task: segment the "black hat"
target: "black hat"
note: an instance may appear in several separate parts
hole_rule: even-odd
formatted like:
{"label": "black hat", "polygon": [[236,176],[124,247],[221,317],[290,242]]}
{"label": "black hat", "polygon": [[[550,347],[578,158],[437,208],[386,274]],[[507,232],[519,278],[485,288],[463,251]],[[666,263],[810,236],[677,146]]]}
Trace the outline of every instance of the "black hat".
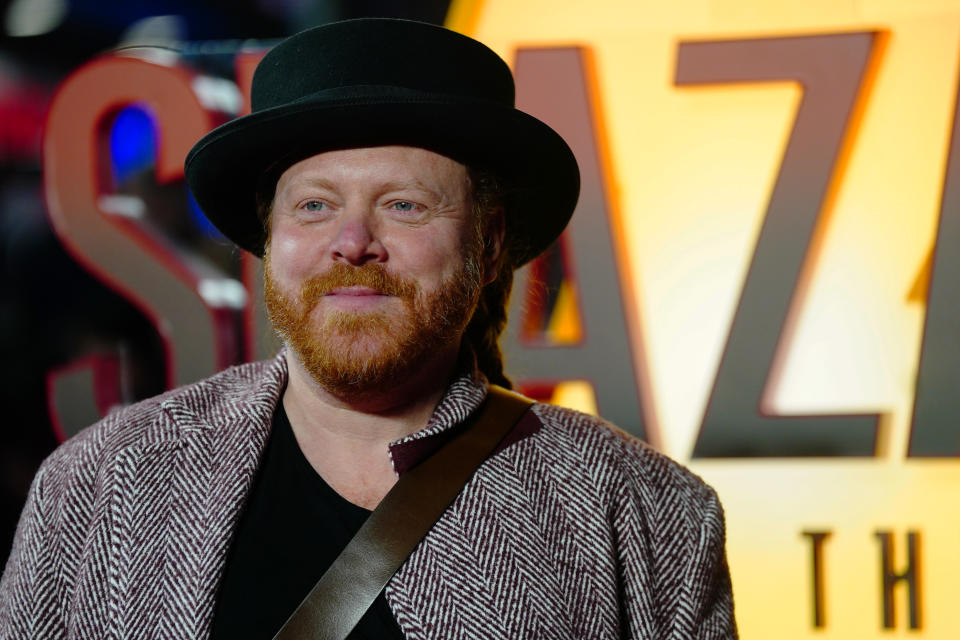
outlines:
{"label": "black hat", "polygon": [[575,157],[561,137],[543,122],[514,108],[514,83],[509,68],[494,52],[478,41],[438,26],[406,20],[367,18],[333,23],[303,31],[277,44],[256,68],[252,88],[252,113],[224,124],[203,137],[186,156],[186,180],[202,210],[223,234],[254,255],[264,255],[265,231],[255,209],[255,188],[267,169],[327,150],[400,143],[436,151],[471,167],[492,171],[506,184],[507,242],[517,266],[537,256],[562,232],[574,210],[579,192],[579,172]]}

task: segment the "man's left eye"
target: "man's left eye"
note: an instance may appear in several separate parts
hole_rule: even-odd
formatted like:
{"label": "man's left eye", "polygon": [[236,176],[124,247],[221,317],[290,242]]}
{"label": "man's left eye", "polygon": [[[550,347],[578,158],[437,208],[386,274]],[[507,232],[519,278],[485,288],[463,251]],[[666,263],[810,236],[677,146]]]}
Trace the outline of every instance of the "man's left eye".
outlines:
{"label": "man's left eye", "polygon": [[398,211],[405,212],[411,212],[415,210],[417,206],[413,203],[408,201],[397,201],[392,204],[392,208]]}

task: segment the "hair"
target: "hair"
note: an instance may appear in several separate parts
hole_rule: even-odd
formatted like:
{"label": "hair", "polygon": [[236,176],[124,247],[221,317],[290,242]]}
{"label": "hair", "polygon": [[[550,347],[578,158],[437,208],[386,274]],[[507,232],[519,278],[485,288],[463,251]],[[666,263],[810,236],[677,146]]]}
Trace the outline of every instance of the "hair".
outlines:
{"label": "hair", "polygon": [[[463,336],[466,344],[474,352],[478,368],[490,382],[510,389],[514,385],[504,372],[503,355],[499,343],[500,337],[507,323],[509,297],[512,289],[515,266],[512,259],[510,242],[506,239],[502,244],[499,259],[495,265],[496,277],[482,288],[476,308],[468,323]],[[503,181],[493,172],[481,169],[472,169],[468,167],[476,244],[485,251],[489,237],[488,230],[496,215],[503,215],[507,202],[507,190]],[[264,226],[264,238],[268,238],[275,190],[278,179],[289,164],[276,163],[259,178],[256,190],[256,212]]]}
{"label": "hair", "polygon": [[[464,333],[464,339],[474,352],[478,367],[490,382],[511,389],[513,384],[504,372],[503,356],[499,343],[499,339],[506,325],[509,298],[512,288],[515,267],[510,254],[510,243],[504,239],[499,259],[495,267],[497,271],[495,279],[481,289],[479,301]],[[471,183],[475,231],[482,247],[486,250],[489,226],[496,215],[503,215],[506,204],[506,191],[503,184],[493,172],[470,169],[468,173]]]}

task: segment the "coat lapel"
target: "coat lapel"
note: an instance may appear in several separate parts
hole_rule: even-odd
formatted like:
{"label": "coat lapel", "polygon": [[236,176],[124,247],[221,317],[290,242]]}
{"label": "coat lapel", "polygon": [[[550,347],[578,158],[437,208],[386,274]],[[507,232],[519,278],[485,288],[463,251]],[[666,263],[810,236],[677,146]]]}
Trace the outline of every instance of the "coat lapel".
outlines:
{"label": "coat lapel", "polygon": [[269,433],[273,413],[286,381],[286,368],[282,356],[245,378],[250,369],[236,369],[189,387],[165,401],[142,446],[129,448],[117,459],[119,492],[113,510],[115,559],[111,577],[118,607],[116,637],[205,638],[209,633],[215,599],[236,522],[250,488]]}

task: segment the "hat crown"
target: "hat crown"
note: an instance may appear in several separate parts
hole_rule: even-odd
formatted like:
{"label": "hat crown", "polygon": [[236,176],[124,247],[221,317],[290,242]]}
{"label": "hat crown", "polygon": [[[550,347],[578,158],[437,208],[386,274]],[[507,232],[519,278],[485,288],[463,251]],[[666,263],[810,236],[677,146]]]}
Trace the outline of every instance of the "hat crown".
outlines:
{"label": "hat crown", "polygon": [[355,88],[372,86],[391,87],[421,94],[432,94],[436,99],[451,100],[492,101],[510,107],[514,105],[515,90],[512,75],[506,63],[485,45],[465,36],[438,26],[405,20],[366,18],[333,23],[309,29],[285,40],[269,51],[258,66],[254,76],[251,95],[252,111],[257,112],[291,103],[321,93],[330,98],[338,92],[355,93]]}
{"label": "hat crown", "polygon": [[404,145],[421,147],[447,156],[468,166],[489,170],[502,179],[507,238],[511,262],[519,266],[536,256],[561,233],[575,207],[579,189],[579,172],[574,154],[559,134],[543,122],[515,108],[513,76],[505,62],[484,44],[435,25],[383,18],[346,21],[313,28],[284,40],[266,54],[255,72],[251,94],[252,112],[215,128],[194,145],[185,161],[185,177],[198,204],[222,233],[248,251],[263,256],[267,234],[256,207],[257,189],[296,159],[331,150],[367,146]]}

